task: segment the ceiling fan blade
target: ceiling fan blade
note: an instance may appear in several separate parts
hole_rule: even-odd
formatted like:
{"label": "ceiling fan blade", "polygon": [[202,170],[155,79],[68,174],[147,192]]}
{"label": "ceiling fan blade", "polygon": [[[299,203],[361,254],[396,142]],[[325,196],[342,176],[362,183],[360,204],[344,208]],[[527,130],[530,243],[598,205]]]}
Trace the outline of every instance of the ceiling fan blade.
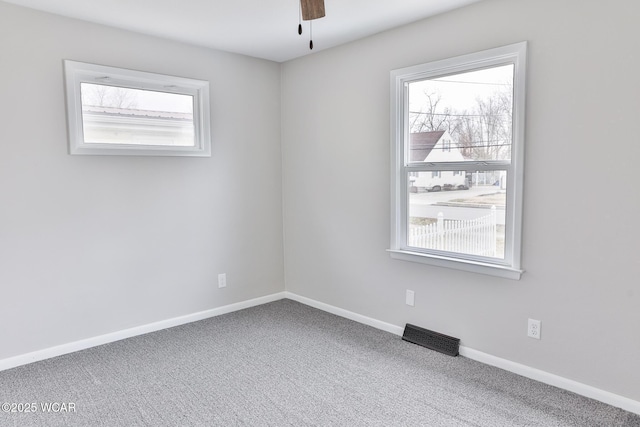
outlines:
{"label": "ceiling fan blade", "polygon": [[303,20],[307,21],[316,19],[324,17],[325,13],[324,0],[300,0],[301,4],[302,14]]}

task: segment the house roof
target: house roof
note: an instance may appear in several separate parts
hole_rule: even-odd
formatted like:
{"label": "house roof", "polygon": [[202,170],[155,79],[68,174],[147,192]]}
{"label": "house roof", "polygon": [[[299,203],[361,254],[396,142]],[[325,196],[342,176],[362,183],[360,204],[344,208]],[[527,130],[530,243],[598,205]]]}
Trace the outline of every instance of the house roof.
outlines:
{"label": "house roof", "polygon": [[170,112],[147,110],[141,110],[130,108],[119,108],[103,106],[82,105],[82,110],[89,113],[108,116],[121,116],[138,117],[153,118],[171,120],[193,120],[193,114],[191,113]]}
{"label": "house roof", "polygon": [[429,131],[431,132],[410,133],[409,156],[409,162],[423,162],[427,157],[445,132],[446,131]]}

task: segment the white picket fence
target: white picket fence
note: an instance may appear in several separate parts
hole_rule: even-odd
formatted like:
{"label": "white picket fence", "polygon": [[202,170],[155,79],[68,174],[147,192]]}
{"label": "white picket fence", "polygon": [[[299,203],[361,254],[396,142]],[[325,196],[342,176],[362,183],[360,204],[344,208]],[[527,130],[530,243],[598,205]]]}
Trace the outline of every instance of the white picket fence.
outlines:
{"label": "white picket fence", "polygon": [[497,237],[496,230],[496,207],[492,206],[489,214],[472,220],[445,220],[442,211],[438,215],[437,222],[428,225],[411,227],[409,231],[409,246],[468,254],[495,257]]}

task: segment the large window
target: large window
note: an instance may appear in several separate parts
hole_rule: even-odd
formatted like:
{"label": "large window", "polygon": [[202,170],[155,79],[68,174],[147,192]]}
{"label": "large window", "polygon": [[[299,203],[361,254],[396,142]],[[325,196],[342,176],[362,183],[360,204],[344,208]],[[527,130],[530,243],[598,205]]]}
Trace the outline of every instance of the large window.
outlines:
{"label": "large window", "polygon": [[65,67],[70,154],[205,156],[210,156],[209,93],[209,83],[204,81],[77,62],[66,60]]}
{"label": "large window", "polygon": [[392,149],[392,214],[390,255],[395,258],[517,279],[521,276],[520,260],[523,175],[526,42],[397,70],[391,71]]}

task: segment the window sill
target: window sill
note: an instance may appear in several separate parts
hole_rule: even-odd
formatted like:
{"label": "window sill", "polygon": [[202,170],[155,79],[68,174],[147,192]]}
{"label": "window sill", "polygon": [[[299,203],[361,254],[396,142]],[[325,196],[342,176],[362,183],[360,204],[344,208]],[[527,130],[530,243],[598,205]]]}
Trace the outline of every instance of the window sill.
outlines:
{"label": "window sill", "polygon": [[466,271],[510,279],[515,280],[519,280],[524,271],[510,267],[490,264],[466,260],[457,259],[400,250],[389,249],[387,250],[392,258],[407,261],[420,263]]}

